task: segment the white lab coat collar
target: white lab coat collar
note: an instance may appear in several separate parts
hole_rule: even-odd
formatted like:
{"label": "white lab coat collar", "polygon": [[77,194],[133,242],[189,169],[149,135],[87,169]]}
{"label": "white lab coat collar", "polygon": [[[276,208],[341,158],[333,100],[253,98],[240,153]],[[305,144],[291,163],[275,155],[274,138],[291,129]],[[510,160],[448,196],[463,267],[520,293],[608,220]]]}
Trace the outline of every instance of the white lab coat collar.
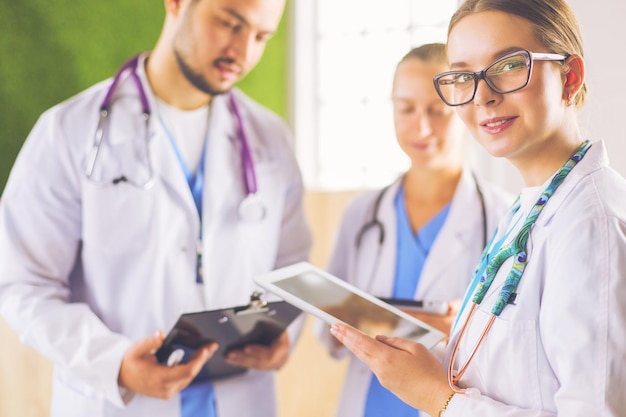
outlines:
{"label": "white lab coat collar", "polygon": [[241,165],[240,146],[236,132],[234,120],[228,105],[228,97],[224,95],[213,97],[211,107],[211,116],[209,125],[204,174],[204,195],[211,195],[211,202],[205,201],[203,208],[203,221],[206,226],[215,216],[215,210],[225,205],[228,198],[232,198],[233,194],[244,195]]}
{"label": "white lab coat collar", "polygon": [[[445,273],[451,260],[460,255],[471,245],[473,239],[483,240],[483,225],[465,221],[470,218],[481,218],[481,205],[474,178],[470,169],[465,168],[453,197],[447,219],[440,231],[433,245],[431,252],[423,268],[416,295],[419,299],[423,293],[427,293]],[[385,192],[379,208],[378,219],[383,223],[385,231],[385,242],[380,249],[380,254],[373,253],[369,254],[362,253],[360,259],[364,260],[368,256],[379,261],[372,275],[376,279],[364,278],[370,280],[368,288],[371,293],[381,296],[389,296],[393,291],[393,279],[395,272],[397,229],[397,219],[394,201],[404,177],[399,177]],[[392,279],[380,279],[381,276],[392,277]],[[446,227],[446,223],[455,226]],[[375,245],[366,245],[372,249]],[[470,205],[469,200],[475,203]],[[362,251],[366,250],[363,244]],[[361,270],[368,271],[367,267]]]}
{"label": "white lab coat collar", "polygon": [[[366,245],[369,247],[375,247],[379,254],[375,253],[368,257],[371,259],[379,259],[374,271],[368,268],[362,268],[363,271],[369,271],[369,292],[377,296],[391,296],[393,289],[397,249],[396,245],[397,235],[397,219],[394,201],[403,180],[402,175],[385,191],[380,204],[377,218],[383,224],[385,233],[383,245],[379,245],[377,240],[375,245]],[[368,259],[362,256],[360,259]],[[388,277],[391,279],[386,279],[381,277]]]}
{"label": "white lab coat collar", "polygon": [[[445,274],[450,262],[452,262],[471,246],[473,240],[479,240],[482,245],[484,226],[481,212],[482,204],[476,186],[476,181],[470,169],[466,168],[463,172],[452,199],[448,215],[445,222],[454,227],[442,227],[434,242],[429,255],[422,271],[420,282],[416,295],[418,299],[423,298],[423,294],[429,292]],[[467,221],[467,219],[481,219],[481,224]]]}
{"label": "white lab coat collar", "polygon": [[[178,198],[190,211],[190,220],[197,224],[196,229],[199,227],[199,220],[197,215],[191,215],[191,213],[195,213],[195,205],[184,173],[180,166],[180,162],[173,151],[169,138],[160,123],[157,115],[155,111],[157,104],[153,91],[148,81],[145,69],[145,62],[149,53],[143,53],[138,60],[137,73],[141,81],[150,106],[152,110],[150,122],[150,144],[149,148],[154,172],[155,180],[163,183],[171,194],[176,195]],[[126,83],[133,82],[127,78]]]}
{"label": "white lab coat collar", "polygon": [[[212,218],[217,207],[222,206],[232,192],[239,194],[238,190],[243,188],[233,183],[238,179],[237,175],[223,176],[224,172],[233,172],[241,174],[239,170],[232,168],[240,165],[239,144],[234,119],[231,113],[226,95],[218,95],[212,99],[208,129],[204,177],[204,195],[211,195],[211,204],[203,204],[203,214],[204,224],[209,223],[205,220]],[[188,186],[187,181],[165,131],[160,124],[157,117],[153,113],[150,130],[150,148],[155,174],[163,183],[167,185],[170,192],[178,195],[190,212],[190,217],[198,229],[200,225],[192,195]],[[148,54],[143,54],[140,58],[137,70],[152,109],[156,109],[156,99],[147,79],[144,65]]]}
{"label": "white lab coat collar", "polygon": [[549,204],[545,207],[544,211],[537,220],[537,224],[542,225],[546,225],[553,217],[568,196],[577,185],[592,172],[599,170],[609,165],[609,158],[603,141],[598,141],[593,143],[581,161],[579,161],[556,191],[550,199]]}

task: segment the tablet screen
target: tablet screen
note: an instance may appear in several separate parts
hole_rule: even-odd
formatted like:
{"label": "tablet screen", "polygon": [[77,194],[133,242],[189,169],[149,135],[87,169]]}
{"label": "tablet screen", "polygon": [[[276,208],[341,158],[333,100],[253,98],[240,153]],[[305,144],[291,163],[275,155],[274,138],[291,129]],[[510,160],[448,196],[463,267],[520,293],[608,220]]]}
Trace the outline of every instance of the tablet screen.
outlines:
{"label": "tablet screen", "polygon": [[276,280],[272,283],[277,287],[334,317],[354,327],[371,336],[380,335],[393,336],[417,340],[431,331],[367,299],[353,292],[341,285],[313,271],[305,271],[286,278]]}

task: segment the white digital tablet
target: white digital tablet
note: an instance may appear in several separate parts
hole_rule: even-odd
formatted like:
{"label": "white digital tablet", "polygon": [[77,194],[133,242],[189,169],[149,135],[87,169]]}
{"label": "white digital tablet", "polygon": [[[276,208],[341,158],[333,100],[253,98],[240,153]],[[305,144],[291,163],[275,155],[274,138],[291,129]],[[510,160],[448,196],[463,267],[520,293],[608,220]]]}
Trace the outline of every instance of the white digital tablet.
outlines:
{"label": "white digital tablet", "polygon": [[301,262],[258,276],[254,280],[258,285],[282,298],[289,303],[321,319],[329,324],[344,322],[370,336],[383,335],[391,337],[400,337],[418,342],[430,349],[445,337],[443,333],[427,324],[334,276],[333,275],[306,262]]}

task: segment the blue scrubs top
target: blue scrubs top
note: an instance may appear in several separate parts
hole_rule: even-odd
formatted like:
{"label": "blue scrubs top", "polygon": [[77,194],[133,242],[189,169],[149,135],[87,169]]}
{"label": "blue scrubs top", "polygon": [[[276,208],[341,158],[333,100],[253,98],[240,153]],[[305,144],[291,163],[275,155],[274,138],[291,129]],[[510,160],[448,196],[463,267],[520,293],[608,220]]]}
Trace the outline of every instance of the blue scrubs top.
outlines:
{"label": "blue scrubs top", "polygon": [[[448,215],[450,204],[445,207],[416,233],[414,234],[411,227],[406,209],[403,190],[403,186],[400,186],[394,201],[397,218],[397,254],[393,297],[398,298],[413,299],[415,294],[421,273],[431,248]],[[372,376],[366,401],[364,417],[414,417],[419,416],[419,411],[403,402],[381,385],[375,375]]]}
{"label": "blue scrubs top", "polygon": [[217,417],[217,415],[214,390],[211,381],[203,381],[205,382],[194,383],[181,391],[181,417]]}
{"label": "blue scrubs top", "polygon": [[[202,382],[194,383],[180,392],[181,404],[181,417],[217,417],[214,388],[210,380]],[[198,211],[201,226],[200,231],[199,241],[202,242],[202,195],[204,179],[204,165],[207,143],[205,139],[201,156],[196,173],[193,173],[184,160],[181,154],[174,138],[162,119],[160,115],[158,115],[162,126],[170,141],[172,147],[178,159],[180,166],[184,173],[195,204]],[[201,255],[198,253],[196,281],[200,285],[202,282],[202,278],[200,273]]]}

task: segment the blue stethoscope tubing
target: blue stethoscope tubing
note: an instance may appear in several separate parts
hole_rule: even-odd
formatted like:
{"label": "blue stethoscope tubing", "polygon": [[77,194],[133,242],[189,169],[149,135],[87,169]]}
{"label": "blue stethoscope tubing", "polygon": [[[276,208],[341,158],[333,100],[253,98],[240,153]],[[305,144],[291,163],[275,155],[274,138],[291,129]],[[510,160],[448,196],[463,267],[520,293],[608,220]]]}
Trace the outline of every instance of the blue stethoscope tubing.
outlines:
{"label": "blue stethoscope tubing", "polygon": [[[154,182],[154,171],[148,145],[149,137],[148,128],[151,116],[151,110],[147,96],[137,72],[140,55],[136,55],[127,61],[116,73],[101,103],[99,120],[96,130],[93,145],[88,155],[85,167],[85,175],[90,181],[104,185],[115,185],[125,182],[142,189],[149,189]],[[122,173],[120,176],[114,178],[110,181],[98,181],[93,178],[94,168],[98,159],[104,136],[106,123],[110,114],[113,96],[121,78],[125,71],[129,73],[138,93],[142,108],[142,115],[146,128],[145,146],[148,171],[148,180],[141,182],[136,182]],[[266,216],[266,209],[259,196],[256,172],[252,155],[240,112],[233,93],[228,92],[228,104],[235,121],[237,134],[241,145],[241,168],[246,196],[239,205],[238,212],[240,219],[247,221],[260,221]]]}

